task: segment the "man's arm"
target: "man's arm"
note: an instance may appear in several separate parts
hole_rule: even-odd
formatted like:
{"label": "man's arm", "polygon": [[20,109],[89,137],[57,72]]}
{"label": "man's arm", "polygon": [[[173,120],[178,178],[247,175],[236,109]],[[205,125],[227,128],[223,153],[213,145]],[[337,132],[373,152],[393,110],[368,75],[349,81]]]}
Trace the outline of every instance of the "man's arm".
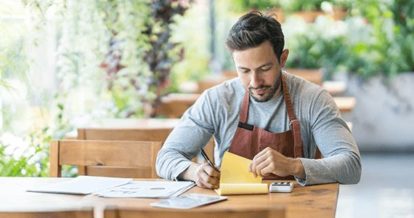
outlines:
{"label": "man's arm", "polygon": [[303,158],[289,158],[270,148],[264,149],[255,156],[250,167],[250,171],[257,175],[264,176],[271,173],[280,176],[284,176],[293,175],[301,185],[306,185],[336,182],[347,184],[357,183],[360,180],[361,168],[359,152],[351,133],[346,124],[339,115],[339,111],[332,98],[326,93],[322,93],[313,103],[315,111],[310,113],[314,115],[312,129],[312,133],[316,143],[325,158],[319,160]]}
{"label": "man's arm", "polygon": [[300,158],[306,175],[305,179],[297,178],[298,182],[303,185],[307,185],[324,183],[337,182],[345,184],[355,184],[359,182],[361,173],[361,166],[359,150],[355,141],[346,123],[341,117],[338,108],[330,95],[326,91],[322,91],[312,103],[310,113],[311,131],[316,144],[321,152],[324,158],[320,159],[314,159]]}
{"label": "man's arm", "polygon": [[188,111],[184,114],[182,119],[170,134],[166,140],[162,148],[158,154],[156,164],[156,169],[159,176],[171,180],[191,180],[196,182],[199,187],[213,188],[218,185],[218,179],[219,173],[213,170],[213,168],[205,164],[200,164],[192,162],[191,159],[197,155],[209,140],[214,132],[214,125],[215,125],[211,103],[206,93],[204,93]]}

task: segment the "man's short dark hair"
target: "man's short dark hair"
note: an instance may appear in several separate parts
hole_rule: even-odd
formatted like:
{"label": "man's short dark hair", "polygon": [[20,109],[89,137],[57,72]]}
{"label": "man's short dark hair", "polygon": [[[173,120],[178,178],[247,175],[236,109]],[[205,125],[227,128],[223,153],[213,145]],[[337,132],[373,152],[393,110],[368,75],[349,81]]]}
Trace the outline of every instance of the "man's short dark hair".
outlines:
{"label": "man's short dark hair", "polygon": [[252,11],[242,16],[233,26],[230,31],[226,41],[227,46],[231,52],[235,51],[241,51],[250,48],[256,47],[263,43],[263,42],[268,41],[272,44],[273,49],[279,61],[284,47],[284,36],[281,27],[280,23],[274,18],[270,16],[264,15],[258,11]]}

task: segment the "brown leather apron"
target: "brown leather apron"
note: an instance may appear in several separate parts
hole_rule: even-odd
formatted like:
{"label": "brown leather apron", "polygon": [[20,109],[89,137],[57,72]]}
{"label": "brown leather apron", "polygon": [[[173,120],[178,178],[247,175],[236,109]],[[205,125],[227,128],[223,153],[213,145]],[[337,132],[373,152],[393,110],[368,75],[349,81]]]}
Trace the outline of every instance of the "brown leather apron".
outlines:
{"label": "brown leather apron", "polygon": [[[270,147],[275,150],[288,157],[296,158],[299,157],[303,157],[303,149],[300,128],[300,124],[295,115],[288,89],[285,76],[281,73],[281,82],[284,101],[287,108],[287,112],[290,122],[290,130],[286,131],[287,132],[273,133],[268,131],[247,123],[250,98],[249,92],[246,90],[241,107],[239,124],[232,141],[229,151],[233,153],[252,160],[256,154],[267,147]],[[265,179],[294,179],[293,176],[281,177],[273,174],[264,178]]]}

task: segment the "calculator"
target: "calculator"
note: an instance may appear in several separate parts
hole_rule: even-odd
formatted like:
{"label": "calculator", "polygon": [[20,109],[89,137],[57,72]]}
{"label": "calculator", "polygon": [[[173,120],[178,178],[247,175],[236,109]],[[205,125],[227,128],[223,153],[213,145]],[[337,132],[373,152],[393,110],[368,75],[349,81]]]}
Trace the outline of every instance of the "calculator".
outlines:
{"label": "calculator", "polygon": [[274,182],[270,184],[269,188],[269,192],[283,192],[285,193],[292,192],[293,188],[293,183],[291,182]]}

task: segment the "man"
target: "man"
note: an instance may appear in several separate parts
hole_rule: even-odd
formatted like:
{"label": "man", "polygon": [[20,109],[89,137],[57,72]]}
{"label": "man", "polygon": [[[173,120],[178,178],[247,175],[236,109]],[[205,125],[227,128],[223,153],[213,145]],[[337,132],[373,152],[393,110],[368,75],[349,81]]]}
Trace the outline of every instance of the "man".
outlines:
{"label": "man", "polygon": [[[226,43],[231,52],[239,78],[231,80],[205,91],[191,108],[184,114],[180,123],[170,134],[158,155],[156,166],[159,176],[173,180],[193,180],[200,188],[218,188],[220,173],[209,165],[191,162],[192,158],[200,152],[213,134],[216,142],[215,153],[216,166],[220,166],[224,152],[228,151],[253,160],[249,170],[254,175],[272,179],[294,178],[302,185],[307,185],[334,182],[347,183],[356,183],[360,180],[361,168],[359,151],[348,127],[341,117],[338,109],[331,96],[320,87],[304,80],[282,71],[290,52],[284,48],[284,37],[280,25],[275,19],[257,12],[250,12],[240,18],[230,31]],[[318,148],[324,157],[316,160]]]}

